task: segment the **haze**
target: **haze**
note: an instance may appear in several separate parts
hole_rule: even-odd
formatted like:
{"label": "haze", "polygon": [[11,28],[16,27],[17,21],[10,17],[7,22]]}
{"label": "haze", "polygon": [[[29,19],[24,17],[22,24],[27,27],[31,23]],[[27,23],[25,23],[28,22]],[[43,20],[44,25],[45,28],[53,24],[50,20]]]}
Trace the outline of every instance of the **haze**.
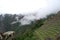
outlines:
{"label": "haze", "polygon": [[[0,14],[7,14],[5,13],[12,14],[22,14],[26,15],[24,14],[28,15],[26,16],[21,20],[20,20],[22,24],[27,24],[28,22],[28,24],[32,21],[36,19],[37,20],[41,18],[46,17],[46,15],[48,15],[52,13],[54,13],[60,11],[60,0],[0,0]],[[26,19],[28,20],[23,20]]]}
{"label": "haze", "polygon": [[43,8],[46,7],[47,3],[45,0],[0,0],[0,12],[3,13],[10,13],[14,14],[17,13],[15,14],[23,13],[34,12],[38,10],[39,8]]}
{"label": "haze", "polygon": [[38,13],[38,11],[40,15],[42,11],[45,12],[49,13],[47,12],[52,11],[59,10],[60,8],[60,0],[0,0],[0,13],[4,13],[3,14],[7,13],[16,14],[21,14],[19,13],[23,14],[27,14],[31,13],[36,12]]}

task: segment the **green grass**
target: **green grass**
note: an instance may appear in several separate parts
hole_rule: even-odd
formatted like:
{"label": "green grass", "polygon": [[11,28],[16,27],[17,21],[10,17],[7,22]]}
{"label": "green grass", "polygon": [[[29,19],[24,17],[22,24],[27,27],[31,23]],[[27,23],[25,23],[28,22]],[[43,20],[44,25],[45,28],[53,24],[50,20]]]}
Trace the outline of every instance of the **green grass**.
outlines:
{"label": "green grass", "polygon": [[[25,39],[22,40],[45,40],[45,38],[52,38],[50,39],[54,40],[58,37],[56,37],[58,33],[60,36],[60,14],[58,15],[57,15],[50,19],[49,17],[47,20],[46,19],[43,25],[41,26],[38,24],[40,23],[39,20],[37,24],[39,25],[35,25],[36,27],[37,28],[28,32],[31,32],[31,33],[27,33],[29,34],[27,35],[31,35],[31,34],[32,32],[32,34],[32,36],[31,37],[27,36],[26,35]],[[48,21],[48,19],[49,19],[49,20]],[[38,26],[39,26],[39,27],[38,28]]]}
{"label": "green grass", "polygon": [[47,20],[44,25],[36,30],[35,31],[36,36],[40,37],[40,40],[45,40],[46,37],[49,37],[53,40],[55,39],[57,34],[60,34],[60,20],[58,16],[57,16],[55,20],[53,19],[55,18],[48,20],[50,21]]}

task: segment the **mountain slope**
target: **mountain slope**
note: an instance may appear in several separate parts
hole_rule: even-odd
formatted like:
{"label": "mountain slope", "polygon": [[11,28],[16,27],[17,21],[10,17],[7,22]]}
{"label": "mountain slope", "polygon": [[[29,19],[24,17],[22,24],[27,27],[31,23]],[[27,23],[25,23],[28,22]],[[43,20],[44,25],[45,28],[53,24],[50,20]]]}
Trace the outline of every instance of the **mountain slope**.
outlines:
{"label": "mountain slope", "polygon": [[42,26],[36,30],[35,31],[34,33],[35,35],[38,39],[36,40],[43,40],[47,39],[45,40],[50,39],[54,40],[58,39],[57,36],[58,38],[59,36],[59,40],[60,40],[60,12],[59,12],[53,16],[49,16],[51,17],[49,18],[45,21],[43,26]]}

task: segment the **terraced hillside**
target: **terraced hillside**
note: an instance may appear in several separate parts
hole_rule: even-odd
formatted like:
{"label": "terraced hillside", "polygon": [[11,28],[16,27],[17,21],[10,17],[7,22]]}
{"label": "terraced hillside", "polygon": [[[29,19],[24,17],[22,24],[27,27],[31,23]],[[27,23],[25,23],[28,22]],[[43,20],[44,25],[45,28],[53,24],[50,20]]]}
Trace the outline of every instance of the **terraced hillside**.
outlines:
{"label": "terraced hillside", "polygon": [[38,39],[39,40],[51,40],[49,39],[54,40],[60,40],[60,13],[59,11],[56,15],[52,16],[45,21],[43,26],[37,29],[37,31],[36,29],[34,33],[35,35]]}

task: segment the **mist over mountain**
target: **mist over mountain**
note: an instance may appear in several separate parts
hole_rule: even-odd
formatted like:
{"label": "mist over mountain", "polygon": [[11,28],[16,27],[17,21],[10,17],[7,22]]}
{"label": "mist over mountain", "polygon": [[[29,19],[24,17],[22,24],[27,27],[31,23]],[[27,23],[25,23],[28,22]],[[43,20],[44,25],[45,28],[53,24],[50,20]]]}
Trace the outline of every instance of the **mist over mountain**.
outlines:
{"label": "mist over mountain", "polygon": [[[0,0],[0,40],[6,40],[4,39],[9,40],[9,39],[16,40],[60,40],[60,0]],[[9,32],[6,31],[13,31],[15,32],[10,34]],[[7,32],[7,33],[5,36],[4,33]]]}
{"label": "mist over mountain", "polygon": [[[14,23],[18,22],[18,21],[22,23],[20,24],[24,24],[22,25],[26,24],[30,24],[32,22],[30,21],[39,20],[41,18],[45,18],[47,15],[57,13],[59,10],[60,12],[60,0],[45,0],[46,4],[45,2],[45,6],[41,4],[43,4],[44,3],[40,4],[44,7],[42,7],[37,10],[33,12],[28,12],[24,13],[26,12],[18,13],[19,12],[15,13],[15,14],[20,15],[21,13],[24,17],[20,20],[18,18],[20,17],[15,18],[18,20],[15,22],[14,20]],[[0,14],[4,14],[2,15],[7,14],[13,14],[13,13],[4,13],[3,11],[1,12],[0,10]],[[43,0],[42,2],[44,2]],[[40,7],[40,6],[39,5],[39,7]],[[16,11],[16,10],[15,9],[15,11]]]}

